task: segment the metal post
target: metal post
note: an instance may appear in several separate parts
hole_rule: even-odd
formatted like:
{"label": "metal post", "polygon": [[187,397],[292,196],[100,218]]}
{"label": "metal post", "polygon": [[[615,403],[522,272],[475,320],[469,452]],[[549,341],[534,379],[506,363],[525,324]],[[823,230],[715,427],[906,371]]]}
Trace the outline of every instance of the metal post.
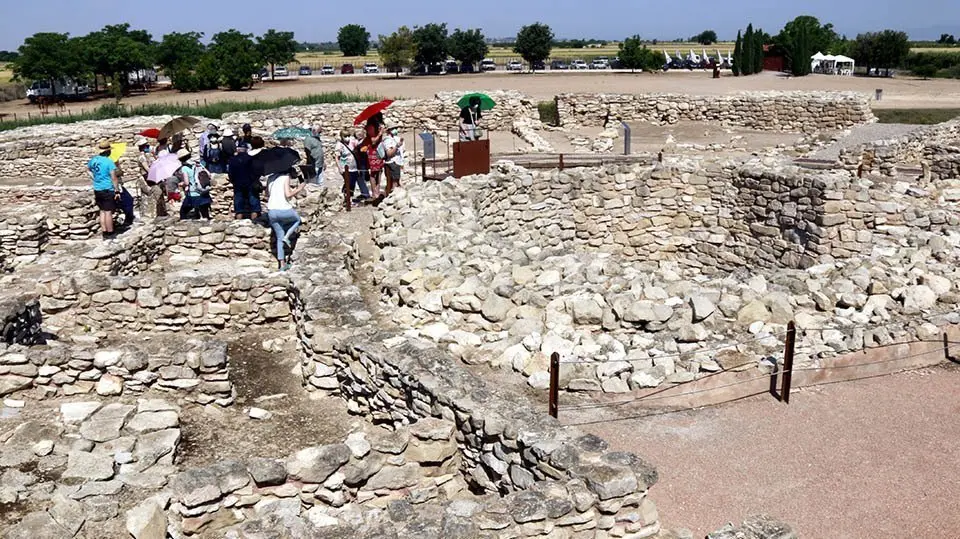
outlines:
{"label": "metal post", "polygon": [[559,362],[559,352],[555,352],[551,354],[550,365],[550,378],[549,401],[549,414],[554,418],[558,418]]}
{"label": "metal post", "polygon": [[559,154],[559,170],[563,171],[565,167],[564,160],[564,156],[561,152],[561,154]]}
{"label": "metal post", "polygon": [[789,403],[789,399],[792,377],[792,373],[794,358],[796,329],[794,321],[790,321],[787,326],[787,332],[785,342],[784,367],[782,387],[781,391],[784,403]]}
{"label": "metal post", "polygon": [[424,156],[421,161],[421,176],[422,180],[426,180],[426,159]]}
{"label": "metal post", "polygon": [[625,122],[621,122],[624,129],[624,156],[630,155],[631,151],[631,130],[629,125]]}
{"label": "metal post", "polygon": [[344,196],[345,198],[344,202],[346,211],[350,212],[352,208],[352,186],[350,180],[349,170],[347,166],[343,169],[344,187]]}

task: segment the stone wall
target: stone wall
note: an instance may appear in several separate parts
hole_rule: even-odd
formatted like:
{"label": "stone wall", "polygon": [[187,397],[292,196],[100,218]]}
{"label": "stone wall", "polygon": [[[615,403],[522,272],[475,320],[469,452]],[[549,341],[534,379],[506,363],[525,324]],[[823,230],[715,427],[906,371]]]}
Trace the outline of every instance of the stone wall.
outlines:
{"label": "stone wall", "polygon": [[679,121],[711,121],[727,125],[762,130],[790,131],[837,130],[876,120],[869,106],[869,96],[850,92],[835,93],[825,92],[758,92],[731,95],[693,96],[682,94],[562,94],[556,97],[561,126],[618,127],[620,121],[649,123],[657,125],[673,124]]}
{"label": "stone wall", "polygon": [[[340,255],[350,253],[352,248],[331,235],[322,235],[306,247],[306,254],[326,252],[310,269],[295,268],[291,274],[297,295],[293,303],[301,349],[303,379],[308,389],[327,391],[344,397],[351,411],[367,416],[376,423],[398,428],[430,418],[441,418],[456,425],[455,436],[462,460],[461,469],[472,488],[501,493],[515,492],[517,501],[530,497],[541,481],[557,481],[582,488],[586,496],[600,500],[604,530],[619,526],[653,534],[659,526],[654,515],[640,524],[632,517],[643,502],[645,491],[657,481],[656,470],[633,454],[609,452],[604,441],[571,428],[560,427],[555,420],[532,408],[524,398],[490,387],[485,381],[463,369],[454,357],[421,340],[387,332],[371,332],[362,326],[370,317],[358,289],[350,283]],[[344,329],[338,335],[317,331],[316,324],[320,322]]]}
{"label": "stone wall", "polygon": [[70,273],[37,285],[42,297],[42,306],[45,313],[69,315],[71,323],[98,329],[107,327],[131,331],[169,331],[216,332],[224,328],[239,329],[288,319],[290,312],[287,300],[288,280],[281,275],[212,273],[183,271],[108,277],[99,271],[80,271]]}
{"label": "stone wall", "polygon": [[54,341],[46,345],[23,348],[10,348],[0,356],[0,396],[18,390],[30,390],[38,398],[93,393],[103,396],[115,396],[131,392],[138,393],[150,388],[184,393],[187,400],[203,404],[216,403],[225,407],[233,402],[235,395],[229,374],[225,343],[208,339],[154,336],[150,338],[135,338],[118,345],[93,343],[64,345]]}
{"label": "stone wall", "polygon": [[[0,232],[6,237],[18,237],[45,236],[45,241],[40,241],[35,253],[33,243],[27,246],[30,255],[42,252],[47,241],[54,244],[70,241],[88,239],[99,233],[98,211],[94,203],[92,191],[88,189],[65,187],[36,187],[18,186],[16,187],[0,187],[0,205],[3,209],[0,213]],[[8,251],[7,246],[14,244],[3,242],[3,251]],[[46,230],[43,233],[33,227]]]}
{"label": "stone wall", "polygon": [[871,142],[850,148],[841,148],[837,163],[849,170],[854,171],[862,164],[866,165],[866,172],[877,171],[884,175],[896,176],[898,165],[916,165],[929,160],[926,155],[928,146],[956,145],[955,141],[960,140],[960,118],[921,128],[897,138]]}
{"label": "stone wall", "polygon": [[955,145],[951,146],[937,145],[931,145],[924,148],[923,158],[924,162],[929,164],[930,174],[930,180],[951,180],[960,179],[960,138]]}

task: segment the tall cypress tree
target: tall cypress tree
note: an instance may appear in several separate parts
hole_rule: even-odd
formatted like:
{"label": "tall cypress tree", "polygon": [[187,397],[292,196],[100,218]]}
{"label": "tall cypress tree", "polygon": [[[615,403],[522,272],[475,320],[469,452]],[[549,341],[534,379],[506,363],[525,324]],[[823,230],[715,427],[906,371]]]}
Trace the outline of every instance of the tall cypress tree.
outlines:
{"label": "tall cypress tree", "polygon": [[734,76],[738,76],[741,74],[742,56],[742,41],[741,32],[738,30],[737,36],[733,53],[733,64],[731,67]]}
{"label": "tall cypress tree", "polygon": [[764,53],[763,49],[764,45],[763,38],[763,31],[759,28],[754,35],[755,48],[754,57],[754,73],[761,73],[763,70],[763,65]]}
{"label": "tall cypress tree", "polygon": [[743,64],[741,68],[741,73],[745,75],[749,75],[754,73],[754,55],[755,51],[754,40],[754,32],[751,22],[747,27],[746,31],[743,37],[742,50]]}

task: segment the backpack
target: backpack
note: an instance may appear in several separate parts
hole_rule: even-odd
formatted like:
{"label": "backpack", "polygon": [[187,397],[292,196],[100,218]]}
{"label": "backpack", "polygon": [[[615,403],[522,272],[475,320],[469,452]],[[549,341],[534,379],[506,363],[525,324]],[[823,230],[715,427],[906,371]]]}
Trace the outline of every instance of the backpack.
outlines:
{"label": "backpack", "polygon": [[212,182],[211,173],[204,167],[197,167],[195,170],[195,176],[197,184],[199,187],[198,191],[203,194],[210,193]]}

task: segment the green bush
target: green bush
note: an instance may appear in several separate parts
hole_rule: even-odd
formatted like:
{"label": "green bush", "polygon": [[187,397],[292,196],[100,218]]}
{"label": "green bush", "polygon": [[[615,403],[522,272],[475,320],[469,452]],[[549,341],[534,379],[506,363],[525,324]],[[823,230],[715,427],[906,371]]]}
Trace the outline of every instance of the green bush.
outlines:
{"label": "green bush", "polygon": [[0,122],[0,131],[4,131],[29,126],[48,124],[66,124],[90,120],[99,120],[122,117],[171,115],[176,116],[187,115],[218,119],[229,113],[256,110],[266,110],[289,106],[301,106],[321,104],[332,104],[366,102],[372,103],[381,100],[380,96],[369,94],[349,94],[342,92],[330,92],[283,99],[267,102],[257,100],[249,101],[223,101],[192,105],[171,103],[156,103],[131,107],[121,104],[105,104],[93,110],[70,116],[49,116]]}
{"label": "green bush", "polygon": [[934,76],[946,78],[960,78],[960,54],[952,52],[937,52],[935,53],[923,52],[909,54],[905,62],[905,67],[912,73],[917,76],[928,77]]}
{"label": "green bush", "polygon": [[960,109],[876,109],[873,113],[877,116],[880,123],[894,123],[920,125],[925,125],[936,124],[951,120],[960,116]]}
{"label": "green bush", "polygon": [[538,108],[540,120],[544,123],[550,125],[557,126],[560,124],[557,104],[555,100],[543,101],[538,103]]}

